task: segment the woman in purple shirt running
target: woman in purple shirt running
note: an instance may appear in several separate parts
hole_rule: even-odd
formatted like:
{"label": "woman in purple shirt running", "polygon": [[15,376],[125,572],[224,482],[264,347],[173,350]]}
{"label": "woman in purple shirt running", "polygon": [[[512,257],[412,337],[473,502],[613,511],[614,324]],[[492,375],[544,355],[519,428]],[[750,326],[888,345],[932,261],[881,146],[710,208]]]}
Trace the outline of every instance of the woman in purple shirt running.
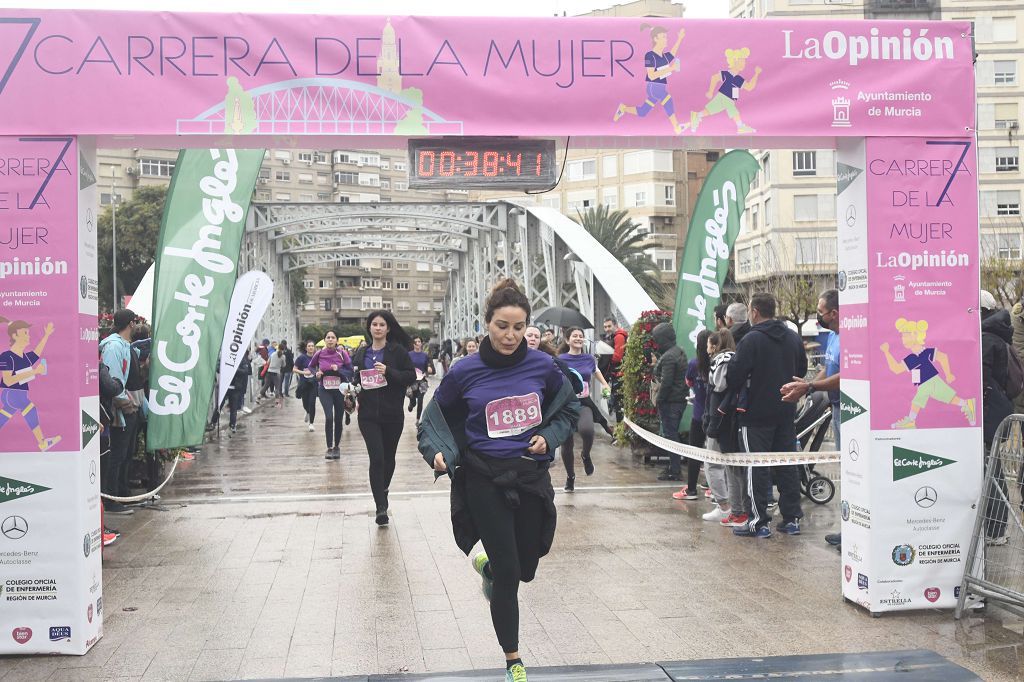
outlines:
{"label": "woman in purple shirt running", "polygon": [[[596,358],[591,354],[583,352],[585,337],[583,330],[577,327],[567,329],[566,341],[562,346],[558,358],[581,375],[583,382],[583,391],[576,396],[580,399],[582,407],[576,431],[581,436],[582,442],[581,457],[587,477],[592,475],[595,469],[591,456],[591,451],[594,440],[594,419],[593,410],[595,406],[590,397],[591,378],[595,376],[610,395],[610,387],[597,366]],[[574,435],[570,437],[559,449],[567,477],[564,489],[567,493],[574,491],[575,474],[574,461]]]}
{"label": "woman in purple shirt running", "polygon": [[45,375],[47,370],[46,361],[41,358],[48,339],[53,333],[54,326],[51,322],[46,325],[43,337],[35,347],[34,351],[27,351],[30,342],[29,323],[20,320],[10,321],[0,316],[0,324],[8,323],[7,332],[10,342],[10,349],[0,354],[0,431],[16,414],[21,414],[36,439],[39,451],[47,451],[61,440],[61,436],[45,437],[41,428],[37,408],[29,396],[29,383],[39,376]]}
{"label": "woman in purple shirt running", "polygon": [[686,129],[677,119],[672,98],[667,89],[667,77],[680,70],[680,62],[676,56],[685,34],[685,29],[680,28],[677,39],[671,50],[667,50],[667,31],[664,27],[641,24],[641,30],[650,30],[652,49],[645,54],[645,100],[637,106],[620,103],[612,121],[617,121],[626,113],[643,118],[657,106],[661,106],[670,120],[675,134],[681,134]]}

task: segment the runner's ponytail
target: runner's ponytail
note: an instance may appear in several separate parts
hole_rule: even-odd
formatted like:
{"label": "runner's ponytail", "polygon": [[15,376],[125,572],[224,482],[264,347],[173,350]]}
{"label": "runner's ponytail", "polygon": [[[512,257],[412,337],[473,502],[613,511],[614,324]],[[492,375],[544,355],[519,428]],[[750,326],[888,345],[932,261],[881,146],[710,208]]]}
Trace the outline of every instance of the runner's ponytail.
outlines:
{"label": "runner's ponytail", "polygon": [[485,322],[490,323],[496,310],[503,307],[518,307],[526,311],[528,321],[531,313],[531,307],[528,299],[514,279],[507,278],[500,281],[493,287],[485,305]]}

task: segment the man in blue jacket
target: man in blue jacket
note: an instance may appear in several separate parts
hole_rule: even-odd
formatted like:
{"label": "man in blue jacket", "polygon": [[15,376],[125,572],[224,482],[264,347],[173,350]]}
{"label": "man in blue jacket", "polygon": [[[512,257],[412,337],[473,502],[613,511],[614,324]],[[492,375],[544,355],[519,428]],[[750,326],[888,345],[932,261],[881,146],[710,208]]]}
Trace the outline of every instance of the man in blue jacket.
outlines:
{"label": "man in blue jacket", "polygon": [[[780,320],[776,320],[776,302],[772,294],[760,293],[752,297],[750,303],[750,329],[739,344],[727,374],[727,387],[738,395],[746,393],[745,410],[739,413],[740,443],[745,452],[792,452],[796,449],[795,404],[782,401],[781,388],[795,376],[804,376],[807,371],[807,359],[800,337]],[[799,469],[794,465],[770,466],[750,466],[747,474],[753,506],[749,527],[734,527],[734,535],[765,538],[771,536],[771,515],[768,509],[773,480],[779,489],[779,509],[784,519],[775,528],[784,534],[796,535],[800,533],[799,521],[802,516]]]}

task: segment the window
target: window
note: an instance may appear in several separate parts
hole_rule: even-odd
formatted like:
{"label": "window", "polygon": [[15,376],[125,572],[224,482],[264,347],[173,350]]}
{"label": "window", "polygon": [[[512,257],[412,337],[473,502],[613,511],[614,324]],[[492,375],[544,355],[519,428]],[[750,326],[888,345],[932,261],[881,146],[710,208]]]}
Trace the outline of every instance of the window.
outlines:
{"label": "window", "polygon": [[351,197],[350,197],[346,195],[339,195],[337,199],[338,203],[348,203],[351,201]]}
{"label": "window", "polygon": [[261,168],[258,173],[258,179],[263,180],[269,180],[271,176],[271,170],[268,168]]}
{"label": "window", "polygon": [[333,280],[328,280],[321,279],[319,282],[319,289],[329,289],[333,288]]}
{"label": "window", "polygon": [[431,305],[429,301],[423,302],[425,301],[417,302],[417,311],[421,313],[428,312],[430,311]]}
{"label": "window", "polygon": [[358,178],[358,184],[362,186],[380,186],[379,177],[377,174],[359,173]]}
{"label": "window", "polygon": [[410,291],[410,283],[407,281],[399,281],[395,283],[395,289],[401,291]]}
{"label": "window", "polygon": [[618,159],[617,155],[608,155],[602,157],[602,176],[605,178],[616,177],[618,173],[617,164]]}
{"label": "window", "polygon": [[769,198],[764,201],[764,224],[766,229],[770,229],[772,225],[772,206],[771,199]]}
{"label": "window", "polygon": [[435,282],[434,284],[433,282],[432,290],[437,293],[440,293],[444,291],[444,286],[443,284],[439,282]]}
{"label": "window", "polygon": [[675,252],[670,250],[656,250],[653,255],[653,257],[659,269],[665,273],[673,273],[676,269],[676,264]]}
{"label": "window", "polygon": [[314,301],[308,300],[302,304],[302,309],[305,311],[311,311],[316,309],[316,302]]}
{"label": "window", "polygon": [[672,206],[675,204],[675,185],[663,185],[662,203],[663,205]]}
{"label": "window", "polygon": [[314,287],[314,280],[310,279],[304,279],[302,283],[303,283],[303,288],[308,289],[313,289]]}
{"label": "window", "polygon": [[1019,125],[1019,111],[1017,102],[1009,103],[997,103],[994,107],[994,127],[997,129],[1010,129]]}
{"label": "window", "polygon": [[812,265],[818,263],[817,245],[818,241],[816,238],[796,238],[795,242],[796,246],[796,265]]}
{"label": "window", "polygon": [[175,166],[175,162],[170,160],[156,159],[148,159],[144,158],[140,160],[140,172],[142,176],[159,177],[172,177]]}
{"label": "window", "polygon": [[737,266],[739,274],[743,275],[751,273],[751,251],[750,247],[745,249],[741,249],[737,251]]}
{"label": "window", "polygon": [[1018,190],[998,190],[995,192],[996,198],[996,216],[1020,216],[1020,194]]}
{"label": "window", "polygon": [[1021,241],[1021,234],[999,234],[997,237],[997,257],[1001,259],[1010,260],[1020,260],[1022,256]]}
{"label": "window", "polygon": [[390,280],[383,280],[382,283],[382,289],[385,290],[391,290],[392,288],[392,281]]}
{"label": "window", "polygon": [[411,308],[410,302],[404,301],[398,301],[396,305],[396,310],[403,312],[408,312]]}
{"label": "window", "polygon": [[760,272],[762,268],[761,265],[761,260],[762,246],[759,244],[754,244],[751,249],[751,268],[753,272]]}
{"label": "window", "polygon": [[350,258],[348,259],[341,259],[339,264],[343,267],[360,267],[360,259],[356,258]]}
{"label": "window", "polygon": [[585,159],[583,160],[572,161],[568,163],[568,181],[574,181],[589,180],[596,179],[596,161],[593,159]]}
{"label": "window", "polygon": [[360,297],[350,296],[340,297],[339,307],[342,309],[351,310],[357,310],[361,309],[361,304],[362,300]]}
{"label": "window", "polygon": [[382,309],[390,311],[393,309],[393,305],[391,301],[383,301],[382,304]]}
{"label": "window", "polygon": [[772,182],[771,167],[771,159],[770,154],[765,153],[761,158],[761,162],[763,169],[764,176],[764,180],[766,184],[770,184]]}
{"label": "window", "polygon": [[647,195],[646,191],[635,191],[633,194],[633,206],[639,207],[647,205]]}
{"label": "window", "polygon": [[1019,171],[1019,149],[1016,147],[999,147],[995,149],[995,167],[997,172]]}
{"label": "window", "polygon": [[430,264],[422,262],[416,262],[416,270],[419,272],[430,272]]}
{"label": "window", "polygon": [[347,184],[354,185],[358,184],[359,178],[359,173],[341,172],[334,172],[334,182],[342,184]]}
{"label": "window", "polygon": [[405,161],[397,160],[393,164],[395,171],[407,171],[407,164]]}
{"label": "window", "polygon": [[274,158],[279,160],[286,161],[291,161],[291,152],[287,150],[278,150],[274,152]]}
{"label": "window", "polygon": [[316,163],[327,163],[328,159],[327,154],[320,152],[314,152],[314,159]]}
{"label": "window", "polygon": [[398,261],[396,264],[396,269],[400,271],[406,271],[410,270],[410,265],[408,261]]}
{"label": "window", "polygon": [[602,193],[602,201],[603,205],[612,210],[616,210],[618,203],[618,189],[614,186],[609,188],[605,188]]}
{"label": "window", "polygon": [[443,309],[443,303],[439,301],[435,301],[434,303],[433,301],[433,310],[436,312],[441,312]]}
{"label": "window", "polygon": [[794,220],[798,222],[834,220],[835,216],[835,197],[831,195],[794,195]]}
{"label": "window", "polygon": [[381,189],[390,189],[390,180],[386,179],[381,179],[380,181],[380,185]]}
{"label": "window", "polygon": [[813,176],[817,174],[816,163],[816,152],[812,151],[793,151],[793,175],[798,177],[805,176]]}
{"label": "window", "polygon": [[379,296],[363,296],[361,300],[361,309],[365,310],[368,309],[377,309],[381,307],[382,303],[382,298]]}
{"label": "window", "polygon": [[421,282],[423,281],[417,283],[417,291],[424,292],[429,291],[430,287],[429,282]]}
{"label": "window", "polygon": [[331,194],[324,192],[317,192],[317,201],[331,201]]}
{"label": "window", "polygon": [[393,189],[396,191],[404,191],[408,190],[408,181],[396,180],[393,183]]}
{"label": "window", "polygon": [[291,193],[278,193],[275,200],[284,202],[291,201]]}
{"label": "window", "polygon": [[596,202],[596,193],[592,191],[583,191],[569,192],[567,195],[567,205],[570,213],[574,213],[577,211],[584,211],[593,206]]}
{"label": "window", "polygon": [[317,172],[317,184],[326,184],[330,183],[330,174],[327,172]]}
{"label": "window", "polygon": [[393,261],[389,260],[382,260],[381,265],[382,269],[386,270],[390,270],[393,269]]}
{"label": "window", "polygon": [[381,289],[381,280],[372,278],[362,278],[360,284],[361,288],[368,289]]}
{"label": "window", "polygon": [[625,175],[648,172],[673,172],[672,152],[668,150],[646,150],[642,151],[627,152],[623,155],[624,167],[623,171]]}
{"label": "window", "polygon": [[116,193],[112,195],[109,193],[100,193],[100,204],[105,206],[106,205],[110,205],[112,203],[119,204],[123,202],[123,195]]}
{"label": "window", "polygon": [[759,206],[755,204],[750,207],[750,225],[752,231],[757,231],[760,227],[760,211]]}
{"label": "window", "polygon": [[290,181],[290,171],[278,170],[275,173],[275,180],[285,182]]}
{"label": "window", "polygon": [[267,191],[258,191],[256,194],[256,199],[259,201],[270,201],[272,197],[271,192]]}
{"label": "window", "polygon": [[332,311],[332,300],[328,298],[320,299],[320,309],[324,311]]}
{"label": "window", "polygon": [[349,154],[345,152],[335,152],[334,157],[334,163],[351,163],[353,162]]}
{"label": "window", "polygon": [[545,197],[541,199],[541,205],[545,207],[552,208],[556,210],[561,210],[561,197],[556,195],[552,196]]}
{"label": "window", "polygon": [[300,193],[299,196],[299,202],[313,202],[313,195],[310,193]]}
{"label": "window", "polygon": [[298,180],[300,184],[313,184],[313,177],[314,177],[312,173],[300,173],[298,176]]}
{"label": "window", "polygon": [[1016,83],[1017,68],[1017,64],[1015,60],[996,60],[994,63],[994,85],[1012,85]]}
{"label": "window", "polygon": [[1011,16],[1009,17],[994,17],[992,21],[992,42],[1017,42],[1017,24],[1016,17]]}
{"label": "window", "polygon": [[313,161],[313,154],[310,152],[299,152],[298,157],[299,161],[310,163],[314,162]]}

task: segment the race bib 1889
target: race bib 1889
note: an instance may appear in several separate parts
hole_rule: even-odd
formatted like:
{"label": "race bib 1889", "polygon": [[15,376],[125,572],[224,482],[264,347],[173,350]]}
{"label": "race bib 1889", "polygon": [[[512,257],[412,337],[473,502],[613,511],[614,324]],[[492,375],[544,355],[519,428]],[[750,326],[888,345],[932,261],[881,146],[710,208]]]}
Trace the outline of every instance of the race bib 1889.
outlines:
{"label": "race bib 1889", "polygon": [[366,369],[360,371],[360,382],[363,389],[376,389],[384,387],[388,385],[384,374],[375,369]]}
{"label": "race bib 1889", "polygon": [[519,435],[541,424],[543,419],[540,398],[535,392],[526,395],[506,397],[489,402],[485,408],[488,436],[492,438],[499,438]]}

